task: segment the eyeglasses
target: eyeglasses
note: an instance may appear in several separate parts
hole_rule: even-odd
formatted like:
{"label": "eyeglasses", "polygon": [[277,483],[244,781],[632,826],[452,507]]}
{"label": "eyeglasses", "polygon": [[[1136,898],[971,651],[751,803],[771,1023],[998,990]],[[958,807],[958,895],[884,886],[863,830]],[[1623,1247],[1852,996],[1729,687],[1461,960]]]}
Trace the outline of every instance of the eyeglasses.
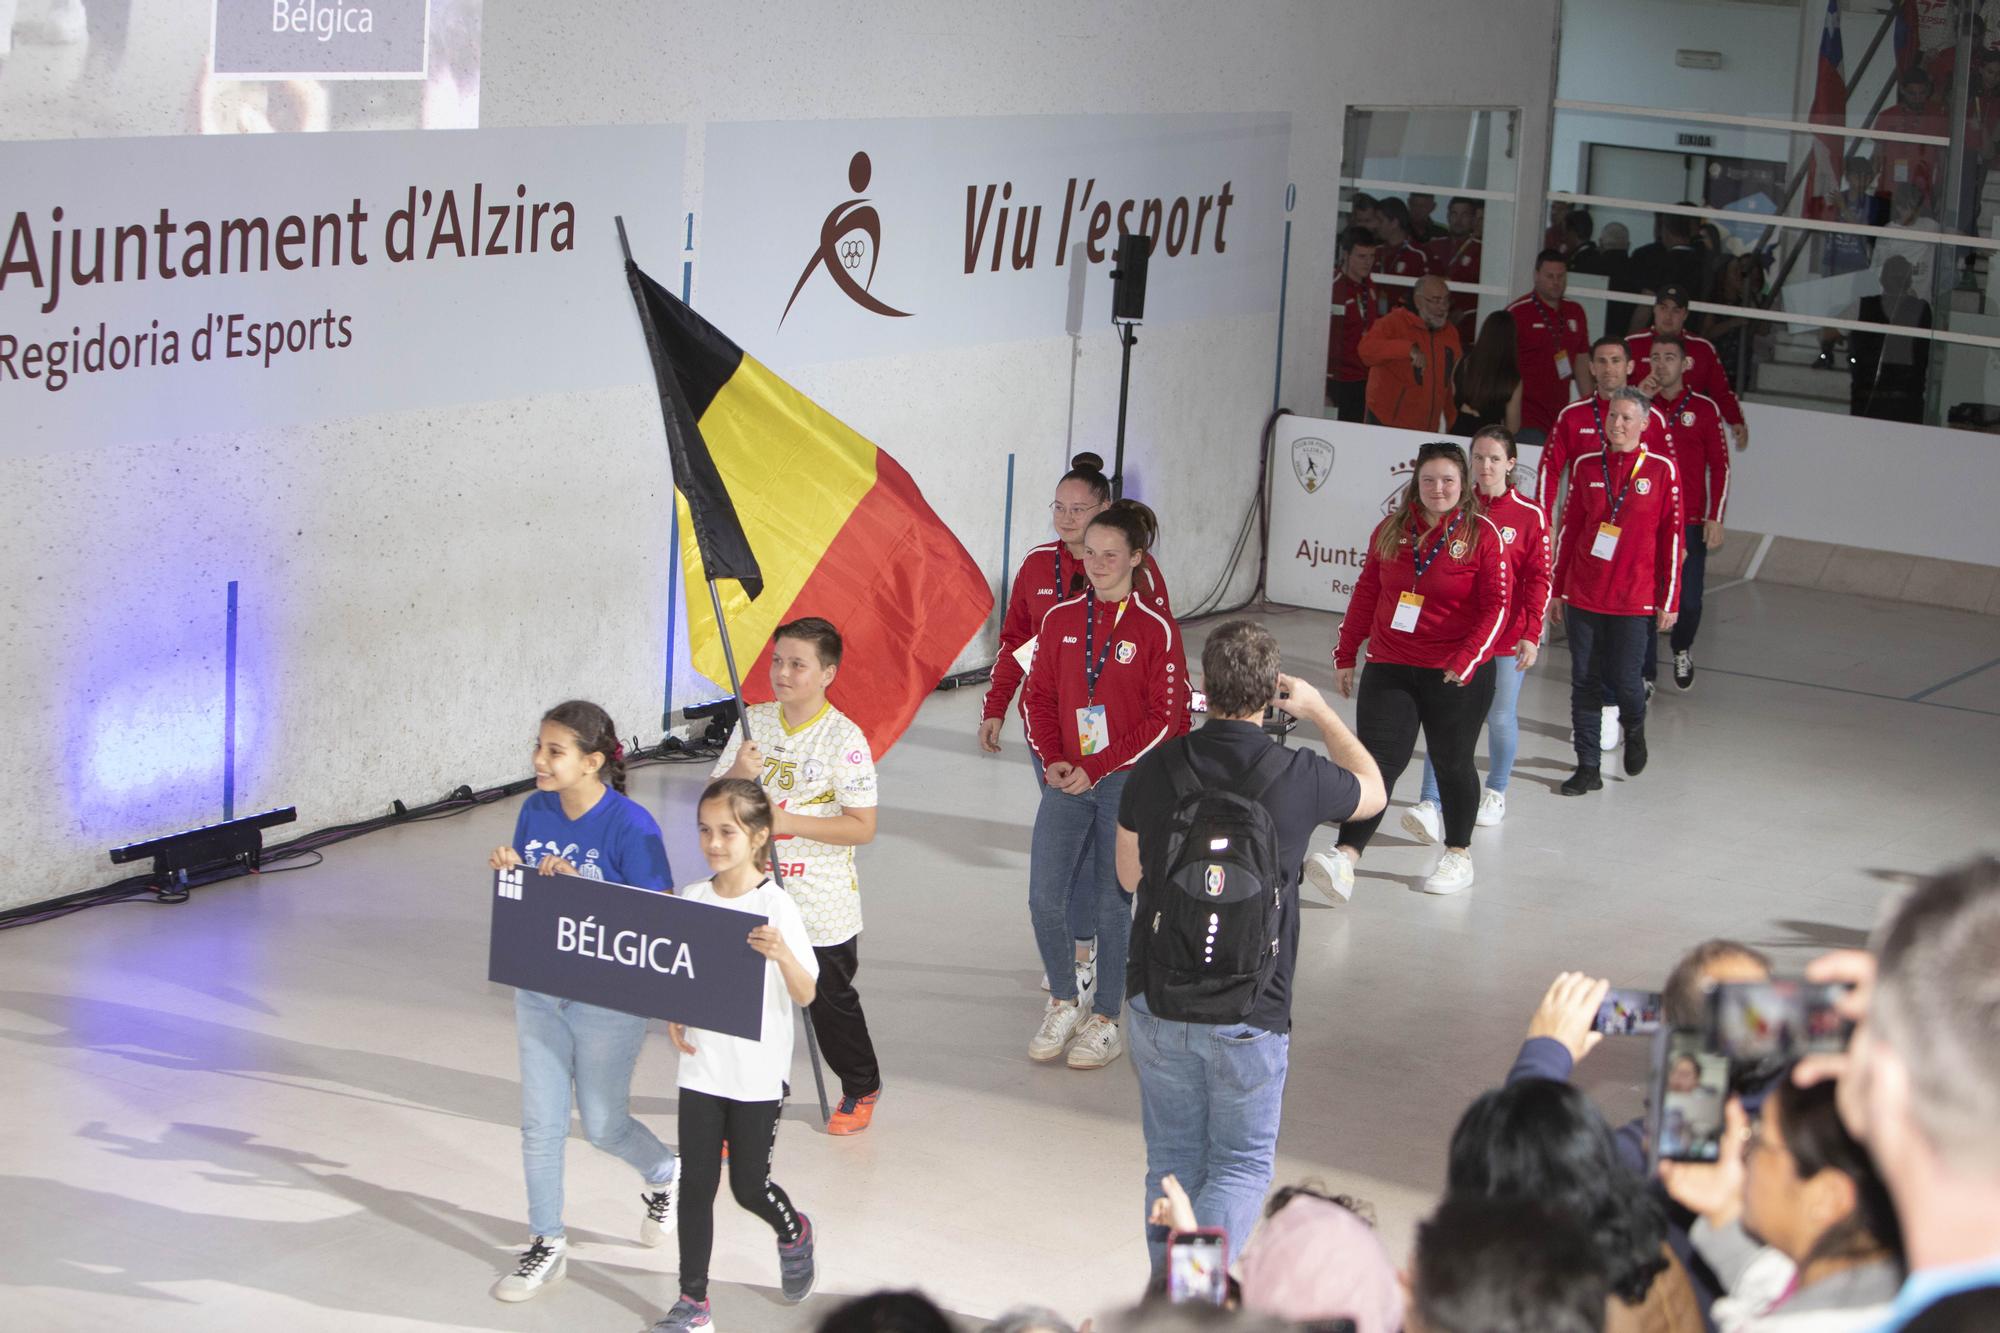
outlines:
{"label": "eyeglasses", "polygon": [[1447,441],[1433,441],[1420,446],[1417,456],[1417,463],[1421,463],[1441,458],[1453,460],[1464,466],[1466,460],[1463,449],[1455,443]]}
{"label": "eyeglasses", "polygon": [[1086,518],[1106,507],[1103,502],[1084,505],[1075,505],[1065,506],[1060,501],[1051,503],[1049,507],[1052,514],[1059,516],[1067,515],[1072,518]]}

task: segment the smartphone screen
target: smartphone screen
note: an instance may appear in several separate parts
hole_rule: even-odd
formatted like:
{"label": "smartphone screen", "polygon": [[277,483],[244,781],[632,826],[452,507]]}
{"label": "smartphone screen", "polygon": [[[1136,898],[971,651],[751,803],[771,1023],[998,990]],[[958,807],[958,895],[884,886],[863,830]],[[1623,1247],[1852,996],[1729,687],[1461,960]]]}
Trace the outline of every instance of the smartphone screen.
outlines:
{"label": "smartphone screen", "polygon": [[1719,1160],[1724,1124],[1724,1107],[1730,1094],[1730,1060],[1709,1049],[1706,1034],[1686,1029],[1664,1034],[1665,1039],[1656,1043],[1650,1116],[1653,1123],[1652,1145],[1654,1161],[1713,1162]]}
{"label": "smartphone screen", "polygon": [[1653,1035],[1660,1030],[1663,1020],[1663,1002],[1661,993],[1621,988],[1608,991],[1593,1024],[1593,1031],[1610,1036]]}
{"label": "smartphone screen", "polygon": [[1168,1295],[1172,1302],[1193,1302],[1222,1305],[1227,1297],[1227,1246],[1225,1233],[1220,1230],[1205,1229],[1200,1231],[1172,1233],[1168,1247]]}
{"label": "smartphone screen", "polygon": [[1843,991],[1839,986],[1781,978],[1759,983],[1720,984],[1710,992],[1710,1047],[1742,1065],[1787,1061],[1809,1054],[1839,1052],[1845,1049],[1852,1027],[1833,1007]]}

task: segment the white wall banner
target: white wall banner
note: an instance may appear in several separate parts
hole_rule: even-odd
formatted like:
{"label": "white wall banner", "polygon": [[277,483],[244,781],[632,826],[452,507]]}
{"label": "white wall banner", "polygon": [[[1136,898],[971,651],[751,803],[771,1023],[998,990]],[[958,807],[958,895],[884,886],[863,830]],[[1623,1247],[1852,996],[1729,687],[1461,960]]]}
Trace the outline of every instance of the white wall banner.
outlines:
{"label": "white wall banner", "polygon": [[1113,252],[1121,232],[1153,237],[1145,316],[1149,324],[1277,310],[1289,141],[1288,115],[1066,116],[932,120],[824,121],[721,124],[707,130],[704,214],[694,295],[701,310],[754,353],[781,366],[880,355],[944,345],[1044,337],[1108,326]]}
{"label": "white wall banner", "polygon": [[0,453],[27,454],[194,433],[209,434],[441,404],[574,390],[649,379],[645,353],[622,268],[612,216],[624,213],[638,259],[670,282],[682,242],[682,130],[671,125],[585,128],[0,143],[0,179],[11,183],[0,225]]}
{"label": "white wall banner", "polygon": [[[1375,527],[1397,506],[1413,471],[1418,448],[1439,435],[1287,414],[1274,429],[1267,577],[1267,596],[1280,603],[1333,612],[1345,612]],[[1523,447],[1515,484],[1532,496],[1538,447]]]}

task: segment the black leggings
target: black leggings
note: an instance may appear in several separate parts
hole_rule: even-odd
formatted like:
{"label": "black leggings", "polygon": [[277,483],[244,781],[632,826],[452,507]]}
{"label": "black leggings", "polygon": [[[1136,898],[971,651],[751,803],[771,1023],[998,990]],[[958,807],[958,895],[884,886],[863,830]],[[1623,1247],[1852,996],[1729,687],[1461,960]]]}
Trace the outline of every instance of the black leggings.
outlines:
{"label": "black leggings", "polygon": [[777,1125],[784,1101],[740,1102],[685,1088],[679,1090],[679,1176],[676,1208],[679,1244],[681,1293],[695,1301],[706,1300],[714,1231],[714,1204],[722,1172],[722,1149],[725,1139],[729,1146],[728,1165],[732,1194],[740,1206],[771,1224],[781,1243],[797,1242],[802,1232],[800,1217],[786,1194],[770,1177]]}
{"label": "black leggings", "polygon": [[[1442,669],[1369,661],[1362,670],[1357,694],[1356,735],[1379,766],[1386,792],[1393,793],[1396,782],[1411,760],[1420,727],[1438,779],[1445,846],[1467,848],[1475,825],[1480,783],[1475,760],[1476,741],[1494,696],[1496,663],[1488,660],[1463,687],[1444,682]],[[1371,818],[1341,824],[1337,843],[1364,851],[1383,819],[1381,813]]]}

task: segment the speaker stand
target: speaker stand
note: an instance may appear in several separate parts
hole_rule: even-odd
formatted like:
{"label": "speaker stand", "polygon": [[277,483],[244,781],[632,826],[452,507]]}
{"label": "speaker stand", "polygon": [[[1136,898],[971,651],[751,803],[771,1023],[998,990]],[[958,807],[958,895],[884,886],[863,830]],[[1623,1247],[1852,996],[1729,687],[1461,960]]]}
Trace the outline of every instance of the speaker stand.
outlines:
{"label": "speaker stand", "polygon": [[1115,443],[1114,469],[1110,479],[1113,500],[1122,498],[1123,486],[1123,470],[1132,348],[1136,340],[1136,321],[1115,321],[1122,346],[1119,398]]}

